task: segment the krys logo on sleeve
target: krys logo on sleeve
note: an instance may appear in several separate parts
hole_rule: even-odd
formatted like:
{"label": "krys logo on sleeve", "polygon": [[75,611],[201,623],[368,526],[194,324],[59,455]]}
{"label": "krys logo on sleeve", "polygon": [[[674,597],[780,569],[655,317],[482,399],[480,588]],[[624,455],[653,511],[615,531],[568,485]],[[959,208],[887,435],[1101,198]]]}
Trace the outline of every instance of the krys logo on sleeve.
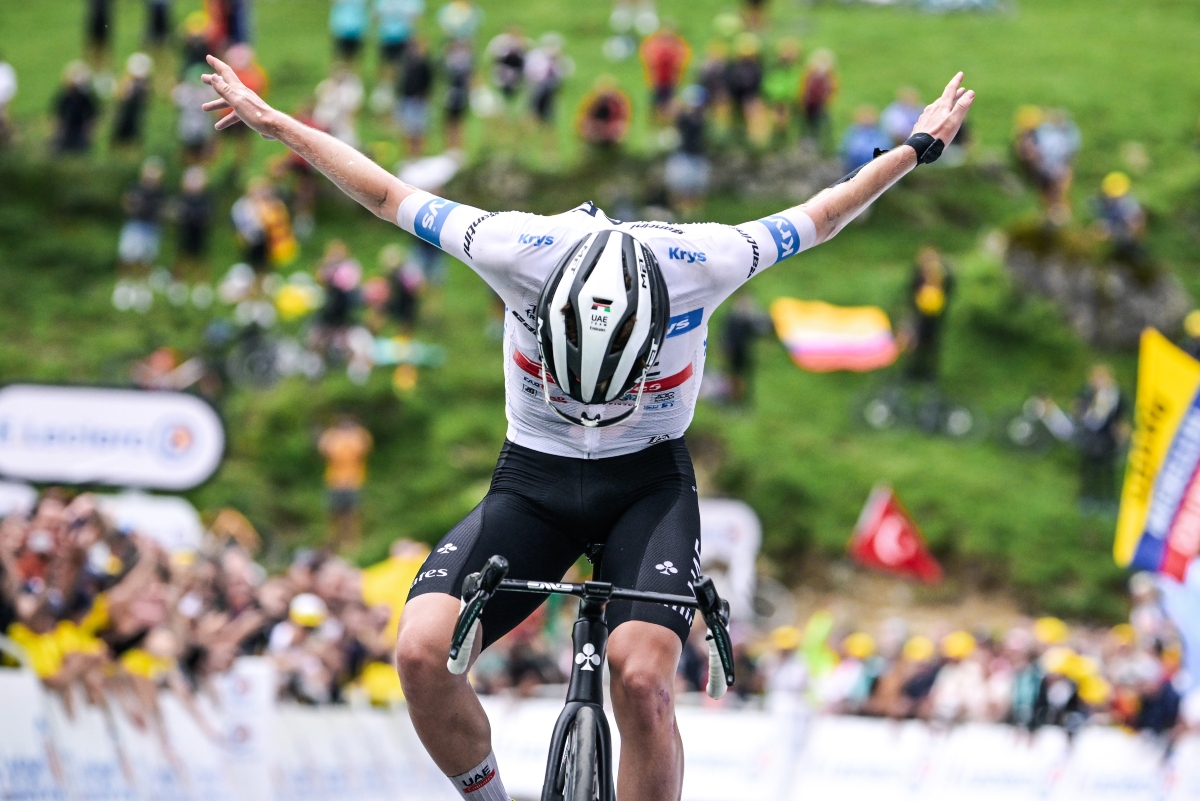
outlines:
{"label": "krys logo on sleeve", "polygon": [[799,252],[800,244],[800,238],[799,233],[794,224],[786,217],[779,215],[773,215],[759,220],[759,222],[766,226],[777,246],[778,252],[777,261],[781,261]]}
{"label": "krys logo on sleeve", "polygon": [[225,436],[220,419],[212,407],[196,397],[182,393],[63,386],[13,385],[0,389],[0,475],[36,481],[179,490],[191,489],[207,480],[218,468],[224,452]]}
{"label": "krys logo on sleeve", "polygon": [[414,232],[420,238],[437,247],[441,247],[441,233],[447,219],[452,210],[461,204],[441,198],[433,198],[424,205],[418,212],[414,221]]}

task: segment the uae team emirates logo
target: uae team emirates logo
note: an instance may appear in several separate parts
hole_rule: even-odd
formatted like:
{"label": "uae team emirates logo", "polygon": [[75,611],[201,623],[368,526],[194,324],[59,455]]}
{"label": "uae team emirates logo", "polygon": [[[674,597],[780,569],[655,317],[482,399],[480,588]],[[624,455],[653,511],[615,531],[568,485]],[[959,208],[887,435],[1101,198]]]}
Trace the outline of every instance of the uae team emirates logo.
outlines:
{"label": "uae team emirates logo", "polygon": [[489,783],[494,777],[494,773],[490,767],[485,765],[476,773],[468,777],[461,779],[462,789],[463,793],[472,793],[477,791]]}
{"label": "uae team emirates logo", "polygon": [[591,307],[590,322],[589,327],[592,331],[603,332],[607,330],[611,313],[612,301],[607,299],[599,298],[593,298],[593,302]]}

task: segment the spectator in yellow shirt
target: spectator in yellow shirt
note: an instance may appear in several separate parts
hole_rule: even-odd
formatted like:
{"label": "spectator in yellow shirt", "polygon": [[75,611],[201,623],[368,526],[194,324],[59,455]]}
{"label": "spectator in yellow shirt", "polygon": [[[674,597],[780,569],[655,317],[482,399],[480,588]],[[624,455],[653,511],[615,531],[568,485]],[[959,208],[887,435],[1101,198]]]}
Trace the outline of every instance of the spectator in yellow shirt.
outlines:
{"label": "spectator in yellow shirt", "polygon": [[367,475],[366,460],[373,446],[373,440],[369,432],[349,416],[342,418],[322,434],[317,447],[326,460],[325,481],[328,497],[333,548],[338,551],[358,545],[361,537],[361,523],[359,515],[359,494]]}

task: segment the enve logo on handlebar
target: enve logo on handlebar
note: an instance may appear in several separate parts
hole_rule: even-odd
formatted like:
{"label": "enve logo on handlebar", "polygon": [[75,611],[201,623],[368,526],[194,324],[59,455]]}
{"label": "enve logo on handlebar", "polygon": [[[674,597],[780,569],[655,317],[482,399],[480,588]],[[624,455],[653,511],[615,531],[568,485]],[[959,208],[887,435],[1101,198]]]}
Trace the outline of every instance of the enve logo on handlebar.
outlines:
{"label": "enve logo on handlebar", "polygon": [[545,582],[536,582],[532,581],[526,583],[529,589],[534,591],[555,593],[553,592],[564,593],[569,593],[572,585],[568,584]]}

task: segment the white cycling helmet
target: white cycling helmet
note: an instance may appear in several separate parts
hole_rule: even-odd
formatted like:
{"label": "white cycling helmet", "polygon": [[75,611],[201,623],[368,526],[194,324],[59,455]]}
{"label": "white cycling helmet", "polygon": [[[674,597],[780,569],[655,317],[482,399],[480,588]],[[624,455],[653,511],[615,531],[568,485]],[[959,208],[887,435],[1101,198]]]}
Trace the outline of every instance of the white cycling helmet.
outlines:
{"label": "white cycling helmet", "polygon": [[537,335],[542,372],[573,400],[586,404],[605,404],[621,398],[637,383],[638,391],[633,408],[612,418],[590,417],[585,412],[577,419],[556,408],[550,400],[549,380],[543,380],[545,402],[556,414],[571,423],[587,427],[603,427],[620,422],[638,411],[647,375],[666,337],[669,315],[669,300],[665,283],[654,255],[634,237],[620,231],[601,231],[585,237],[560,261],[543,286],[537,309]]}

